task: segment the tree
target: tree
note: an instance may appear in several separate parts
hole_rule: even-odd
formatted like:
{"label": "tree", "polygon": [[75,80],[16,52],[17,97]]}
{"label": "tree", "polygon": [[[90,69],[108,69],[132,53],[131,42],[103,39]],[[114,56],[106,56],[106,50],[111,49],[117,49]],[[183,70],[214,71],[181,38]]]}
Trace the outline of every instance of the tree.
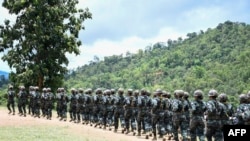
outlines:
{"label": "tree", "polygon": [[78,39],[78,35],[81,29],[84,29],[83,22],[87,19],[93,18],[91,13],[90,13],[88,8],[82,9],[77,9],[78,0],[9,0],[5,0],[2,4],[4,8],[8,9],[10,14],[16,14],[16,22],[12,24],[9,20],[5,20],[5,24],[0,26],[0,52],[5,51],[8,53],[2,57],[2,60],[7,62],[11,69],[15,68],[15,72],[12,72],[12,79],[15,79],[19,83],[26,85],[37,85],[40,87],[49,86],[53,88],[60,86],[62,83],[63,78],[67,71],[68,60],[65,53],[73,53],[77,55],[80,55],[79,47],[82,42]]}

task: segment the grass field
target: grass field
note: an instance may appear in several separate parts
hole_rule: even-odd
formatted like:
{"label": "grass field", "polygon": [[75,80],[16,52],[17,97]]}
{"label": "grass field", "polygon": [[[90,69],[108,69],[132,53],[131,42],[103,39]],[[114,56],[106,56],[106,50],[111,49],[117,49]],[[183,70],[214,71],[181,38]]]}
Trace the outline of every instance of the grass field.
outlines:
{"label": "grass field", "polygon": [[25,126],[5,127],[0,127],[0,135],[1,141],[53,141],[90,141],[90,139],[81,137],[73,134],[69,134],[67,130],[68,127],[66,126],[62,128],[63,127],[47,126],[43,126],[39,125],[41,126]]}

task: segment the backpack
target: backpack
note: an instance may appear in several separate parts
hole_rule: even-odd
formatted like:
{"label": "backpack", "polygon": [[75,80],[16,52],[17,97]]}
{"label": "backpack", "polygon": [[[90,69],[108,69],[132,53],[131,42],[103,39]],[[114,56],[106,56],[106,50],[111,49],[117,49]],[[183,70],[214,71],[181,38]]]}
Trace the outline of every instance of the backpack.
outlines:
{"label": "backpack", "polygon": [[173,110],[173,112],[179,112],[183,111],[183,104],[181,100],[177,99],[176,98],[173,102],[172,108]]}
{"label": "backpack", "polygon": [[209,102],[212,107],[211,108],[209,111],[210,111],[208,114],[208,116],[213,116],[211,117],[216,116],[220,116],[221,114],[219,104],[217,101],[211,101]]}

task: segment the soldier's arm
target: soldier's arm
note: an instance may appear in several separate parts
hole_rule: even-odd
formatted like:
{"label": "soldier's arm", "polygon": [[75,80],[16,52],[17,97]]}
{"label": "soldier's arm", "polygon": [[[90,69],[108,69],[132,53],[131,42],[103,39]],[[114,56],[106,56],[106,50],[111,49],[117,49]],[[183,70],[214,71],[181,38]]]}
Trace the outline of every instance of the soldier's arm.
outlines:
{"label": "soldier's arm", "polygon": [[191,106],[190,111],[191,113],[195,113],[193,112],[196,111],[196,103],[195,102],[191,102]]}
{"label": "soldier's arm", "polygon": [[207,113],[212,113],[213,111],[213,107],[212,103],[208,102],[206,104],[206,113],[209,114]]}
{"label": "soldier's arm", "polygon": [[172,111],[175,112],[178,110],[178,104],[177,100],[173,100],[172,107]]}

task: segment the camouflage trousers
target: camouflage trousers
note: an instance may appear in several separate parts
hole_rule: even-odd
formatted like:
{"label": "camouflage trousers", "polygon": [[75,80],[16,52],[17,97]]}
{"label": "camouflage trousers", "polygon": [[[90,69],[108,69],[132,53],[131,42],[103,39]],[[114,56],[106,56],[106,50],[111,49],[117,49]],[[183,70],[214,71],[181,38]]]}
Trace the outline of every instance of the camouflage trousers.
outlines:
{"label": "camouflage trousers", "polygon": [[136,120],[133,109],[131,108],[127,108],[129,109],[125,109],[125,115],[124,113],[125,118],[124,116],[125,123],[125,127],[128,131],[130,129],[130,125],[132,130],[136,130]]}
{"label": "camouflage trousers", "polygon": [[205,133],[207,140],[208,141],[212,141],[212,137],[214,137],[214,141],[221,141],[225,140],[223,138],[223,132],[221,126],[221,122],[217,120],[207,120],[206,124]]}
{"label": "camouflage trousers", "polygon": [[147,119],[146,114],[146,110],[142,109],[141,108],[138,112],[137,122],[138,132],[139,134],[141,131],[142,128],[145,132],[146,117]]}
{"label": "camouflage trousers", "polygon": [[198,137],[200,141],[205,141],[205,133],[204,135],[205,124],[203,118],[204,117],[193,117],[192,119],[191,117],[190,124],[190,135],[191,141],[196,141],[197,136]]}
{"label": "camouflage trousers", "polygon": [[7,107],[9,111],[15,113],[15,104],[14,100],[12,101],[8,101],[7,103]]}
{"label": "camouflage trousers", "polygon": [[21,98],[18,102],[18,109],[20,114],[26,116],[26,100],[22,99]]}
{"label": "camouflage trousers", "polygon": [[121,126],[123,129],[125,126],[124,111],[125,110],[121,110],[123,109],[119,107],[118,109],[117,106],[114,112],[114,125],[115,129],[118,129],[119,124],[119,120],[120,120]]}
{"label": "camouflage trousers", "polygon": [[173,129],[174,139],[175,141],[179,141],[178,132],[179,128],[180,129],[182,138],[183,138],[183,141],[187,141],[188,139],[187,140],[188,136],[189,122],[186,118],[185,120],[185,116],[181,114],[177,113],[178,114],[174,113],[173,114],[173,118],[172,116],[173,124]]}

